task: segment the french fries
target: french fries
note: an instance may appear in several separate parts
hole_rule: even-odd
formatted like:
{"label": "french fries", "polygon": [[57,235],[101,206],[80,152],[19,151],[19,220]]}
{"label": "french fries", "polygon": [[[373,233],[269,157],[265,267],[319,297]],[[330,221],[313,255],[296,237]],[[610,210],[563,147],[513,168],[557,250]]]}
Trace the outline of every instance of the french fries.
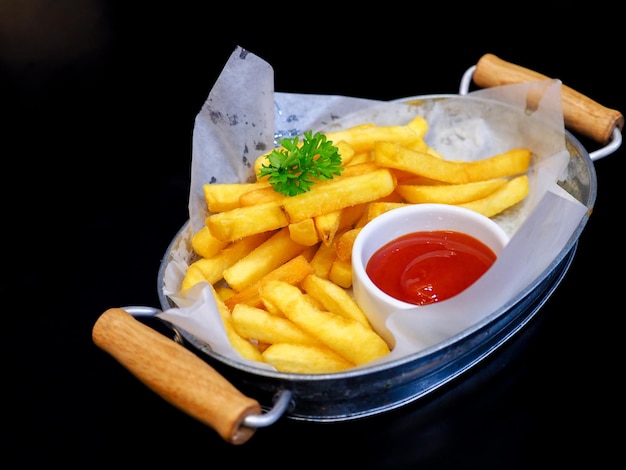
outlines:
{"label": "french fries", "polygon": [[259,289],[266,283],[273,280],[281,280],[293,284],[297,284],[302,281],[305,277],[315,272],[314,268],[307,260],[305,256],[301,254],[291,259],[285,263],[266,274],[253,284],[238,292],[233,293],[225,302],[228,307],[232,309],[238,304],[242,303],[254,306],[259,306],[263,305],[263,299],[261,299]]}
{"label": "french fries", "polygon": [[303,252],[307,247],[292,240],[289,230],[286,227],[277,231],[269,238],[254,249],[249,253],[224,270],[223,277],[232,288],[238,292],[247,287],[271,271]]}
{"label": "french fries", "polygon": [[482,198],[458,205],[471,209],[488,217],[492,217],[503,211],[503,210],[520,202],[527,196],[529,189],[527,175],[522,175],[508,181],[505,185],[499,188],[492,193]]}
{"label": "french fries", "polygon": [[423,136],[427,130],[426,122],[422,117],[417,117],[406,126],[379,126],[368,124],[357,126],[341,131],[331,132],[327,134],[328,140],[335,142],[342,140],[351,146],[354,152],[361,152],[371,150],[377,141],[389,141],[398,142],[406,146],[419,145],[423,144]]}
{"label": "french fries", "polygon": [[[265,178],[241,184],[206,184],[203,188],[209,213],[205,226],[192,236],[192,250],[198,259],[189,265],[181,286],[182,292],[200,282],[208,282],[214,291],[228,337],[233,347],[242,357],[265,362],[284,372],[306,374],[335,373],[368,363],[389,354],[389,346],[371,326],[369,320],[351,295],[352,276],[351,257],[354,240],[363,226],[382,213],[405,205],[432,202],[459,205],[492,217],[516,205],[527,196],[529,188],[526,174],[532,158],[529,149],[519,148],[471,162],[451,161],[423,141],[429,126],[424,118],[416,117],[404,126],[379,126],[369,123],[325,135],[338,147],[344,170],[332,179],[317,182],[307,191],[290,197],[277,192]],[[256,175],[269,154],[256,158],[254,166]]]}
{"label": "french fries", "polygon": [[220,251],[213,256],[200,258],[189,266],[185,277],[183,281],[183,290],[192,286],[196,282],[187,278],[200,276],[204,280],[213,285],[222,279],[226,270],[253,251],[271,236],[271,232],[263,232],[244,238],[238,240],[228,244]]}
{"label": "french fries", "polygon": [[531,152],[527,149],[513,149],[504,153],[475,161],[467,162],[445,160],[434,156],[426,152],[415,151],[403,146],[397,142],[376,142],[375,153],[375,162],[382,167],[394,168],[440,181],[453,184],[462,184],[474,181],[482,181],[495,178],[511,176],[526,173],[530,162]]}
{"label": "french fries", "polygon": [[280,343],[284,343],[314,345],[322,345],[314,336],[307,333],[287,318],[272,314],[263,309],[240,303],[235,305],[232,311],[232,317],[235,330],[243,337],[265,342],[269,344]]}
{"label": "french fries", "polygon": [[242,336],[237,332],[233,321],[232,314],[230,310],[212,286],[211,287],[215,298],[216,304],[224,326],[227,338],[233,347],[243,358],[258,361],[263,360],[260,351],[256,348],[252,342]]}
{"label": "french fries", "polygon": [[240,197],[248,192],[264,188],[270,188],[269,182],[255,182],[257,183],[239,184],[241,183],[204,184],[203,189],[205,198],[209,212],[222,212],[230,210],[240,206]]}
{"label": "french fries", "polygon": [[198,255],[204,258],[209,258],[218,253],[221,249],[225,248],[228,242],[219,239],[214,236],[206,225],[193,235],[191,243],[193,251]]}
{"label": "french fries", "polygon": [[483,198],[487,196],[506,183],[508,179],[502,178],[495,178],[462,184],[415,185],[403,184],[397,186],[396,190],[408,203],[430,203],[461,204]]}
{"label": "french fries", "polygon": [[364,174],[337,178],[316,184],[310,191],[285,199],[282,206],[291,223],[298,222],[308,218],[320,216],[348,207],[375,200],[388,195],[395,189],[396,181],[391,171],[385,168],[381,168]]}
{"label": "french fries", "polygon": [[336,284],[330,281],[315,275],[309,275],[302,280],[302,287],[304,291],[309,294],[329,311],[350,319],[356,320],[364,325],[369,327],[369,321],[364,313],[346,290],[341,288]]}
{"label": "french fries", "polygon": [[296,286],[280,281],[272,281],[261,288],[261,296],[266,297],[274,305],[291,321],[352,363],[358,365],[367,363],[383,356],[389,352],[389,347],[381,337],[368,326],[364,325],[358,321],[329,312],[320,310],[306,299],[303,292]]}
{"label": "french fries", "polygon": [[328,348],[323,346],[310,345],[299,343],[274,343],[264,350],[262,357],[263,361],[274,366],[278,370],[289,373],[307,374],[340,372],[354,367],[355,365]]}

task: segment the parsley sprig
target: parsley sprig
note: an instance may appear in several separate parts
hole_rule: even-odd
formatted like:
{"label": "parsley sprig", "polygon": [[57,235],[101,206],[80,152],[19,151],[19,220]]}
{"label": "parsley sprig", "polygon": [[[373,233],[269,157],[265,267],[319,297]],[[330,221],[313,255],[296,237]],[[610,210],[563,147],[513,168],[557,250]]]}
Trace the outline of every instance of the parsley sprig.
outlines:
{"label": "parsley sprig", "polygon": [[343,171],[342,160],[337,147],[323,134],[318,132],[314,136],[312,130],[305,133],[301,145],[298,136],[291,139],[287,138],[280,141],[281,148],[274,149],[267,157],[267,163],[263,163],[259,171],[259,177],[269,176],[268,181],[276,191],[288,196],[292,196],[309,191],[316,182],[331,179]]}

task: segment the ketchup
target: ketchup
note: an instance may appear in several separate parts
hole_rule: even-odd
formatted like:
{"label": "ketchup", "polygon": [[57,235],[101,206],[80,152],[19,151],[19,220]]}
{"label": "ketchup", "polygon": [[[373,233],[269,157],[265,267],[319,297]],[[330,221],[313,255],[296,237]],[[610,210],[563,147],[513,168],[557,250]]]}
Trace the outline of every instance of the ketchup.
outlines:
{"label": "ketchup", "polygon": [[459,293],[475,282],[495,261],[496,255],[488,246],[472,236],[461,232],[445,230],[415,232],[404,235],[386,244],[376,251],[367,263],[366,272],[374,283],[387,294],[399,300],[418,305],[424,305],[442,301]]}

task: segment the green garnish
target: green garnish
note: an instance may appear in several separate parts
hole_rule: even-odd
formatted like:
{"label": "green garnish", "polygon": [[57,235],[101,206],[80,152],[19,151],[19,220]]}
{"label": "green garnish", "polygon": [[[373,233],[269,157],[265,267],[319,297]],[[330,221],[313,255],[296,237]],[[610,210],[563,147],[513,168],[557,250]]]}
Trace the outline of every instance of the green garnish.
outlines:
{"label": "green garnish", "polygon": [[319,181],[333,179],[334,175],[339,175],[345,169],[341,166],[342,160],[337,147],[333,145],[331,141],[327,141],[325,134],[317,133],[312,136],[312,131],[304,132],[304,138],[300,146],[298,136],[291,139],[287,138],[280,141],[282,148],[275,149],[267,156],[268,164],[263,163],[259,171],[259,177],[269,176],[268,181],[276,191],[288,196],[292,196],[309,191],[312,185]]}

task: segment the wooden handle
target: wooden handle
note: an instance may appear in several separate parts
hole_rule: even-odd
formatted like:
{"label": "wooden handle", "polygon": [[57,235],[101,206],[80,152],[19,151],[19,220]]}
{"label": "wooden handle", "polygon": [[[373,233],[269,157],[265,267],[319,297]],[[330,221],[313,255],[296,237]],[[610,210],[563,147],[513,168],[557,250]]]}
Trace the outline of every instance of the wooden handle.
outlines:
{"label": "wooden handle", "polygon": [[[607,108],[601,105],[580,93],[562,84],[562,103],[565,125],[570,129],[592,139],[598,143],[605,144],[610,142],[615,128],[622,130],[624,125],[624,117],[619,111]],[[484,88],[533,81],[550,79],[549,77],[523,67],[505,61],[492,54],[484,54],[477,63],[473,76],[473,81],[480,87]]]}
{"label": "wooden handle", "polygon": [[233,444],[244,444],[254,433],[256,429],[242,425],[243,418],[251,414],[261,414],[261,407],[257,401],[244,395],[204,361],[184,347],[137,320],[125,310],[113,307],[102,314],[93,327],[92,336],[94,343],[112,356],[146,385],[167,401],[193,417],[213,428],[226,441]]}

